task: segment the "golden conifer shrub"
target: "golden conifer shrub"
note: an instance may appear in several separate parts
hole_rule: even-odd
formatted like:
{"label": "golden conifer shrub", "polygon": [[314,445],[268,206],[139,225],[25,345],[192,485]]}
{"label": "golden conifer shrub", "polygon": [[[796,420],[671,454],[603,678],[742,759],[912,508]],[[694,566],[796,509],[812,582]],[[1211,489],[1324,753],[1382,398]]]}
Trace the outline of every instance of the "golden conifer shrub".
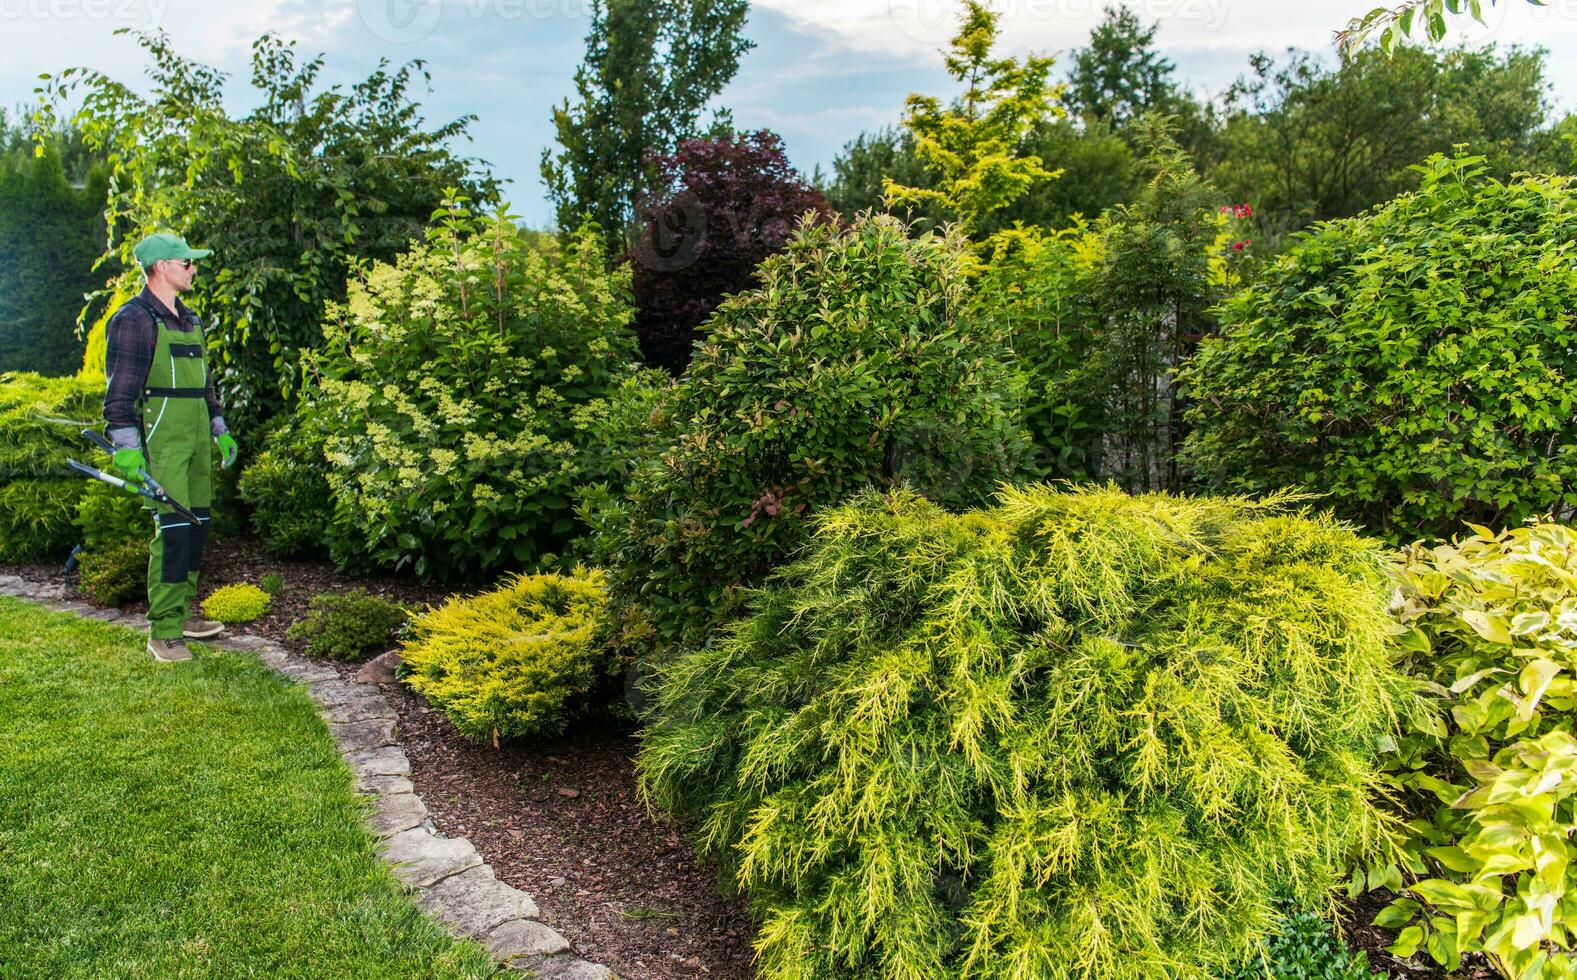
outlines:
{"label": "golden conifer shrub", "polygon": [[560,733],[614,666],[614,658],[596,636],[604,604],[602,572],[578,568],[571,574],[514,575],[496,589],[471,598],[455,597],[415,618],[412,624],[413,637],[402,653],[407,683],[447,715],[461,733],[477,741]]}
{"label": "golden conifer shrub", "polygon": [[821,516],[806,551],[753,597],[754,613],[721,638],[662,667],[639,762],[644,793],[652,803],[697,819],[700,850],[724,863],[760,918],[758,975],[766,980],[857,978],[1200,978],[1220,976],[1245,959],[1275,927],[1277,895],[1322,904],[1350,855],[1374,849],[1384,832],[1370,796],[1379,748],[1417,708],[1413,684],[1395,668],[1386,553],[1329,516],[1297,510],[1295,499],[1194,498],[1040,486],[1000,491],[993,508],[953,516],[910,492],[866,492]]}

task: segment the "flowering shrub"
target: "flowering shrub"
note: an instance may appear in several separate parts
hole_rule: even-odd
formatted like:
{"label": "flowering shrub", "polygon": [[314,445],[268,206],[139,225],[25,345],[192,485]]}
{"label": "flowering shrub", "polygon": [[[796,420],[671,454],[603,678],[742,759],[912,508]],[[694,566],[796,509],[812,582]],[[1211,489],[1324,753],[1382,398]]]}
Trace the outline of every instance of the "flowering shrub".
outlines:
{"label": "flowering shrub", "polygon": [[636,360],[627,293],[628,271],[606,272],[598,234],[586,227],[564,239],[522,233],[506,213],[478,221],[456,200],[428,240],[390,264],[375,264],[350,288],[347,303],[331,306],[318,388],[300,410],[318,415],[334,516],[328,541],[331,556],[342,566],[407,567],[426,578],[475,580],[500,567],[526,565],[569,539],[576,526],[570,498],[580,481],[598,478],[580,467],[574,409],[613,390]]}
{"label": "flowering shrub", "polygon": [[1398,542],[1454,534],[1463,519],[1500,528],[1540,513],[1572,514],[1577,502],[1577,267],[1568,244],[1577,238],[1577,183],[1566,177],[1522,177],[1505,184],[1483,176],[1482,158],[1434,156],[1425,167],[1419,190],[1357,217],[1320,224],[1221,307],[1222,335],[1206,340],[1180,380],[1193,399],[1185,461],[1208,485],[1242,493],[1298,485],[1327,494],[1337,512]]}
{"label": "flowering shrub", "polygon": [[548,574],[513,576],[495,590],[470,598],[454,598],[416,617],[411,626],[413,637],[404,649],[405,681],[446,715],[461,733],[474,740],[498,742],[503,737],[562,733],[573,714],[587,707],[588,695],[602,683],[615,663],[598,638],[604,602],[601,573],[579,568],[570,575]]}
{"label": "flowering shrub", "polygon": [[648,631],[655,644],[696,644],[735,608],[737,593],[801,544],[809,515],[864,486],[911,483],[939,502],[956,507],[978,501],[1014,472],[1021,437],[1013,422],[1014,378],[1004,363],[1002,341],[990,323],[973,321],[967,313],[961,237],[927,233],[911,239],[898,218],[866,214],[845,232],[814,222],[802,223],[784,251],[762,262],[759,288],[728,298],[709,322],[710,334],[670,396],[659,402],[651,424],[668,442],[624,484],[626,502],[602,545],[615,615],[625,633]]}
{"label": "flowering shrub", "polygon": [[864,493],[845,506],[821,511],[805,551],[756,595],[751,618],[660,669],[638,764],[647,798],[696,821],[698,843],[750,896],[759,922],[757,975],[764,980],[894,977],[1155,979],[1219,977],[1239,965],[1277,925],[1276,897],[1323,906],[1349,854],[1377,846],[1383,824],[1372,797],[1381,740],[1413,706],[1412,683],[1393,666],[1387,559],[1379,547],[1327,516],[1286,513],[1275,501],[1125,495],[1113,487],[1056,492],[1042,486],[1002,491],[994,508],[954,516],[908,492]]}
{"label": "flowering shrub", "polygon": [[1577,955],[1571,935],[1577,920],[1577,746],[1571,732],[1577,720],[1574,656],[1577,652],[1577,530],[1543,522],[1497,534],[1483,527],[1455,545],[1407,548],[1396,609],[1413,666],[1439,695],[1438,712],[1409,730],[1390,756],[1391,782],[1411,805],[1403,866],[1412,879],[1404,885],[1397,868],[1381,869],[1367,877],[1403,893],[1375,921],[1399,931],[1391,951],[1407,957],[1421,949],[1453,972],[1466,952],[1483,952],[1502,976],[1524,980],[1553,980],[1577,975]]}
{"label": "flowering shrub", "polygon": [[250,622],[260,618],[267,610],[270,604],[270,595],[257,586],[247,583],[225,585],[215,590],[203,601],[201,606],[204,616],[226,624],[236,624]]}

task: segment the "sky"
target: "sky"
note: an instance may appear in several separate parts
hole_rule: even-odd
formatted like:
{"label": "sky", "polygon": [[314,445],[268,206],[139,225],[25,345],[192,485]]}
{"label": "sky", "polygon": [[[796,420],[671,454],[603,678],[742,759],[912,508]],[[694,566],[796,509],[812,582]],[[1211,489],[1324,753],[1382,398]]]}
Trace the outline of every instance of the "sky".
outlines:
{"label": "sky", "polygon": [[[251,41],[266,30],[297,41],[304,52],[325,54],[324,81],[350,84],[366,76],[382,58],[397,64],[422,58],[431,74],[431,91],[420,96],[427,119],[435,125],[469,113],[477,117],[459,153],[486,161],[506,185],[511,209],[533,227],[550,225],[551,213],[538,172],[542,150],[552,144],[551,107],[573,94],[573,74],[583,55],[591,0],[0,0],[0,38],[8,55],[0,65],[0,107],[33,102],[39,75],[79,65],[97,69],[135,88],[143,82],[144,57],[133,39],[115,30],[165,30],[183,55],[231,73],[226,105],[237,113],[251,108],[248,58]],[[714,102],[729,107],[740,130],[771,129],[782,137],[792,162],[808,175],[817,164],[826,171],[843,145],[865,130],[898,123],[909,92],[949,97],[956,91],[940,60],[959,18],[957,0],[755,0],[744,33],[757,46],[742,57],[738,74]],[[1158,48],[1177,65],[1177,78],[1201,95],[1217,94],[1246,71],[1250,54],[1296,47],[1329,51],[1332,33],[1374,0],[1127,0],[1144,21],[1159,23]],[[1547,0],[1542,8],[1519,0],[1501,0],[1485,10],[1485,27],[1463,17],[1453,23],[1453,40],[1547,47],[1553,100],[1561,112],[1577,108],[1577,0]],[[1001,51],[1055,55],[1061,73],[1111,0],[994,0],[1002,19]]]}

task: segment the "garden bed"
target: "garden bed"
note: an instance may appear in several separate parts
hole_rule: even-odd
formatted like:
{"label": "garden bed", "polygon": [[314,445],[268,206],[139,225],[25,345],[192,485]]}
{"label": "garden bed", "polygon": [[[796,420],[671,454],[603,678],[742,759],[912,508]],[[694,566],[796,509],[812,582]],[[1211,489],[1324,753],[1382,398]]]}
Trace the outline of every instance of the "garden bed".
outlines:
{"label": "garden bed", "polygon": [[[469,837],[502,880],[533,895],[546,922],[571,940],[579,954],[634,980],[677,980],[701,977],[750,979],[754,928],[743,902],[722,896],[715,873],[697,860],[679,827],[654,819],[638,797],[633,762],[636,746],[633,734],[598,724],[559,739],[506,742],[500,750],[468,741],[422,697],[400,684],[384,687],[401,720],[396,735],[412,766],[411,778],[443,835]],[[202,591],[278,573],[284,582],[265,616],[243,629],[301,649],[284,634],[317,593],[360,587],[413,609],[487,587],[424,584],[407,576],[351,577],[320,561],[279,559],[268,554],[254,538],[231,538],[213,544],[205,561]],[[1349,945],[1366,951],[1372,968],[1388,977],[1431,980],[1448,976],[1421,955],[1404,964],[1385,951],[1391,933],[1368,924],[1389,899],[1376,892],[1344,906],[1341,925]],[[57,565],[0,565],[0,570],[34,579],[59,579]],[[1481,965],[1466,965],[1455,977],[1492,977],[1493,973]],[[321,661],[349,678],[362,665]],[[133,612],[146,608],[140,601],[122,607]]]}

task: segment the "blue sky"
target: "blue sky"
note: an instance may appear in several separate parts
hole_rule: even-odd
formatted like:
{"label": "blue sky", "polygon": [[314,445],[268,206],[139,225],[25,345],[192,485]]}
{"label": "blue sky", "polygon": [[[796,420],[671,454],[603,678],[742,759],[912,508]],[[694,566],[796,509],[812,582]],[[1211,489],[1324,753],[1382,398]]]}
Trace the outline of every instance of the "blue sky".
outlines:
{"label": "blue sky", "polygon": [[[232,72],[235,109],[247,108],[247,46],[261,31],[272,30],[326,56],[325,80],[349,82],[364,77],[382,56],[396,62],[424,58],[432,75],[432,91],[423,99],[430,121],[445,121],[468,112],[478,117],[461,152],[488,160],[496,174],[509,179],[512,210],[537,227],[551,220],[538,173],[541,151],[553,141],[550,108],[570,94],[590,15],[586,0],[0,0],[0,29],[9,55],[0,69],[0,105],[31,101],[38,74],[86,64],[135,86],[145,65],[133,39],[113,36],[115,28],[165,29],[186,55]],[[742,129],[770,128],[783,137],[793,163],[807,173],[818,163],[826,169],[841,146],[861,131],[897,122],[907,93],[951,94],[940,56],[956,22],[957,4],[949,0],[761,0],[752,6],[746,33],[758,46],[744,57],[737,79],[719,96]],[[1328,50],[1332,31],[1372,4],[1363,0],[1128,0],[1143,18],[1160,23],[1159,45],[1178,66],[1178,77],[1204,94],[1216,93],[1245,71],[1250,53],[1294,46]],[[1504,0],[1487,10],[1488,27],[1459,23],[1455,38],[1542,45],[1550,49],[1554,101],[1564,110],[1577,103],[1577,0],[1548,0],[1544,7]],[[1011,53],[1052,53],[1065,65],[1067,50],[1083,44],[1107,0],[996,0],[1003,17],[1003,48]]]}

